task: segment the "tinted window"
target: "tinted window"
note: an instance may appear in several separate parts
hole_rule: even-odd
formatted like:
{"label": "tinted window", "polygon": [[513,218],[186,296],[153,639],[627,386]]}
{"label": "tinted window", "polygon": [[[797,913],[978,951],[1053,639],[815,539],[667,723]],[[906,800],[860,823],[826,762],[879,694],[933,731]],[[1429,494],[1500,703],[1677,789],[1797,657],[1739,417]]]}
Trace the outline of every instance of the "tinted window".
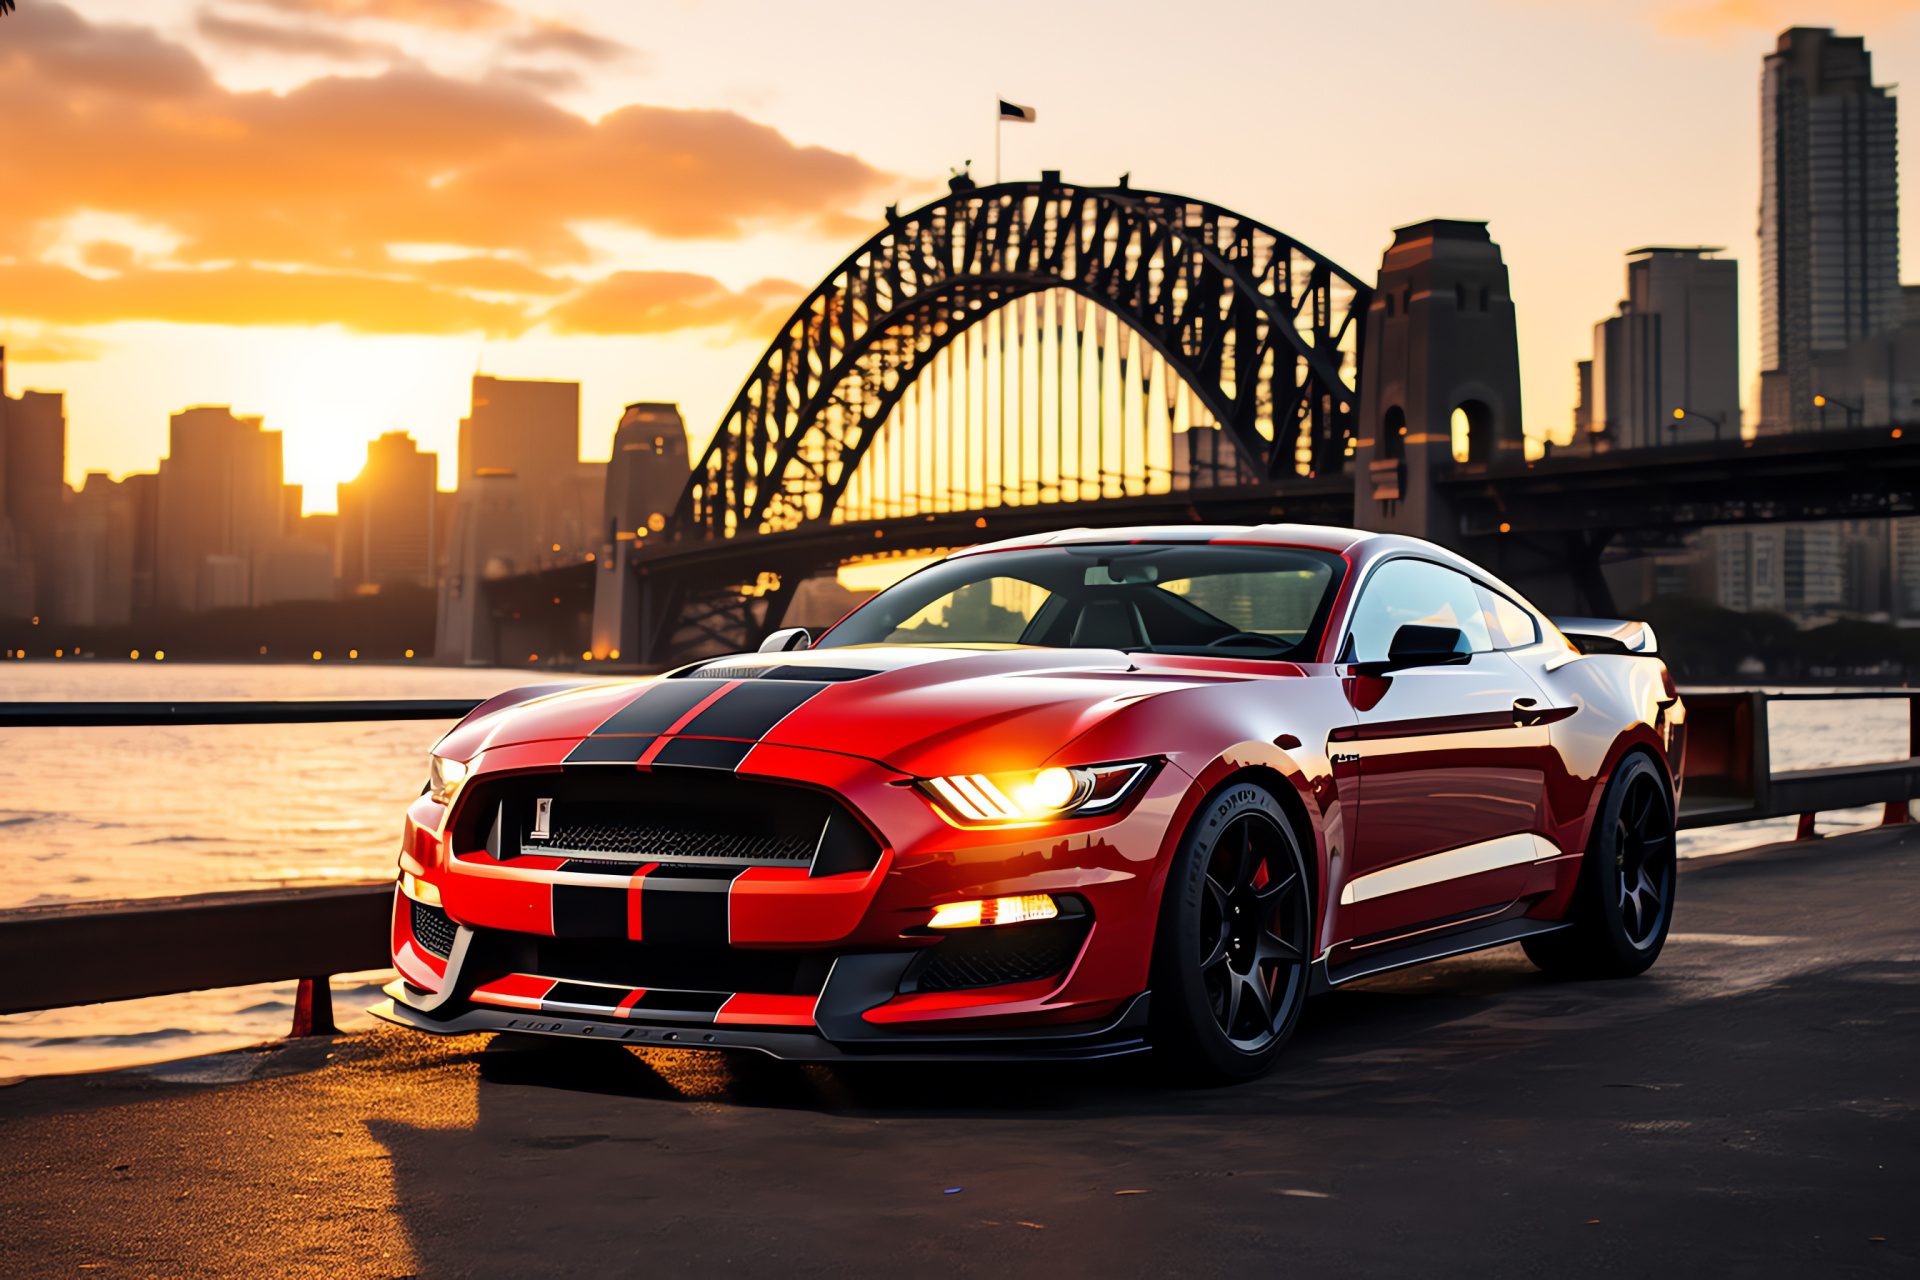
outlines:
{"label": "tinted window", "polygon": [[1019,550],[959,558],[937,564],[880,593],[821,638],[820,647],[881,644],[1021,645],[1223,654],[1263,658],[1291,657],[1311,653],[1346,562],[1329,553],[1298,549],[1200,544],[1111,544]]}
{"label": "tinted window", "polygon": [[1462,574],[1422,560],[1393,560],[1377,568],[1364,586],[1348,628],[1352,649],[1347,656],[1350,661],[1385,661],[1394,635],[1401,626],[1409,624],[1450,627],[1462,631],[1472,652],[1485,652],[1494,647],[1476,585]]}
{"label": "tinted window", "polygon": [[1537,642],[1539,638],[1538,626],[1532,615],[1511,600],[1485,587],[1477,587],[1480,600],[1486,613],[1495,649],[1520,648]]}

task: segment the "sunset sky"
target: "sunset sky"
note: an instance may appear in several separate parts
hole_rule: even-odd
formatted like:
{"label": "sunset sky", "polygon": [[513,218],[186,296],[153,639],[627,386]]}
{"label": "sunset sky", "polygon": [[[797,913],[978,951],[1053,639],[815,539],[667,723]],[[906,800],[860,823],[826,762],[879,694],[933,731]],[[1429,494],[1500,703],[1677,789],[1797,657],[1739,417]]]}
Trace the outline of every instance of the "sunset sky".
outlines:
{"label": "sunset sky", "polygon": [[[1644,243],[1721,244],[1741,262],[1744,395],[1755,371],[1758,60],[1784,25],[1832,25],[1867,38],[1879,83],[1920,82],[1920,0],[1788,5],[1765,0],[1483,0],[1143,4],[704,3],[700,0],[24,0],[0,25],[0,339],[8,346],[9,385],[67,392],[70,472],[150,470],[165,448],[167,414],[193,403],[227,403],[285,432],[289,480],[307,484],[308,510],[328,510],[374,434],[401,427],[441,454],[444,486],[472,372],[582,381],[585,456],[604,458],[621,404],[639,399],[679,400],[698,447],[796,298],[873,230],[886,203],[930,199],[958,164],[991,181],[995,94],[1038,107],[1039,123],[1005,128],[1005,176],[1062,168],[1069,181],[1134,184],[1206,198],[1275,225],[1371,279],[1393,226],[1437,215],[1488,220],[1513,274],[1529,435],[1568,432],[1576,361],[1623,288],[1623,251]],[[1920,202],[1905,182],[1903,240],[1914,245]]]}

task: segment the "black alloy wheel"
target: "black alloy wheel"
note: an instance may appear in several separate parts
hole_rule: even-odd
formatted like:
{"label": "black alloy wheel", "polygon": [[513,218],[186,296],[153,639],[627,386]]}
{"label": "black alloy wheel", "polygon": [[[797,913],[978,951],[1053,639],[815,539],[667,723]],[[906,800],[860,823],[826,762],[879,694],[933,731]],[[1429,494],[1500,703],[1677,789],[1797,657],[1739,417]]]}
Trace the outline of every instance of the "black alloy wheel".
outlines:
{"label": "black alloy wheel", "polygon": [[1584,859],[1566,929],[1524,940],[1528,958],[1545,971],[1566,977],[1626,977],[1643,972],[1655,962],[1670,929],[1677,878],[1675,824],[1670,791],[1662,772],[1649,757],[1637,753],[1624,760],[1609,783]]}
{"label": "black alloy wheel", "polygon": [[1294,1029],[1308,989],[1311,954],[1311,887],[1294,827],[1271,793],[1255,783],[1232,783],[1210,799],[1187,834],[1166,885],[1155,949],[1153,1008],[1155,1044],[1184,1077],[1205,1080],[1247,1079],[1266,1071]]}
{"label": "black alloy wheel", "polygon": [[1675,837],[1673,821],[1666,804],[1664,788],[1649,770],[1636,770],[1628,785],[1613,828],[1613,878],[1622,930],[1628,942],[1638,949],[1645,949],[1665,927],[1675,868]]}

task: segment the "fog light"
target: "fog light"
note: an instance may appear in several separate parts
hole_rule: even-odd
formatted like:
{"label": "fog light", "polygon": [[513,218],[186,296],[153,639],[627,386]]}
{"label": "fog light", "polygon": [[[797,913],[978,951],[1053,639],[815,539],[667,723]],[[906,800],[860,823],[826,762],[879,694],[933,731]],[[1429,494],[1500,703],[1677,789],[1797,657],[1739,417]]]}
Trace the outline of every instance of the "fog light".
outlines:
{"label": "fog light", "polygon": [[1059,913],[1052,898],[1045,894],[1026,895],[950,903],[937,906],[928,927],[940,929],[1014,924],[1055,918]]}
{"label": "fog light", "polygon": [[442,905],[441,893],[436,886],[408,871],[403,870],[400,875],[401,887],[404,895],[429,906],[438,907]]}

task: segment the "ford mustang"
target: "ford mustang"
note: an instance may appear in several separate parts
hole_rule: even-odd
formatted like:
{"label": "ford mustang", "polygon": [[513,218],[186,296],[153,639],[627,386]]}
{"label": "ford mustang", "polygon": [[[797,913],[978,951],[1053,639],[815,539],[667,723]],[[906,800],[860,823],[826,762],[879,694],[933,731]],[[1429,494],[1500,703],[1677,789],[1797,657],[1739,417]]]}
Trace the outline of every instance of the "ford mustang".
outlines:
{"label": "ford mustang", "polygon": [[427,1032],[513,1031],[668,1047],[751,1049],[794,1060],[954,1057],[1091,1058],[1152,1049],[1189,1077],[1247,1079],[1271,1065],[1313,994],[1397,967],[1518,941],[1543,970],[1568,975],[1631,976],[1655,962],[1673,917],[1674,825],[1685,712],[1648,627],[1627,621],[1550,619],[1473,562],[1420,540],[1315,526],[1080,529],[961,550],[877,594],[815,640],[798,628],[774,633],[758,653],[711,658],[649,679],[517,690],[484,703],[432,748],[427,787],[408,811],[391,929],[396,978],[376,1014]]}

